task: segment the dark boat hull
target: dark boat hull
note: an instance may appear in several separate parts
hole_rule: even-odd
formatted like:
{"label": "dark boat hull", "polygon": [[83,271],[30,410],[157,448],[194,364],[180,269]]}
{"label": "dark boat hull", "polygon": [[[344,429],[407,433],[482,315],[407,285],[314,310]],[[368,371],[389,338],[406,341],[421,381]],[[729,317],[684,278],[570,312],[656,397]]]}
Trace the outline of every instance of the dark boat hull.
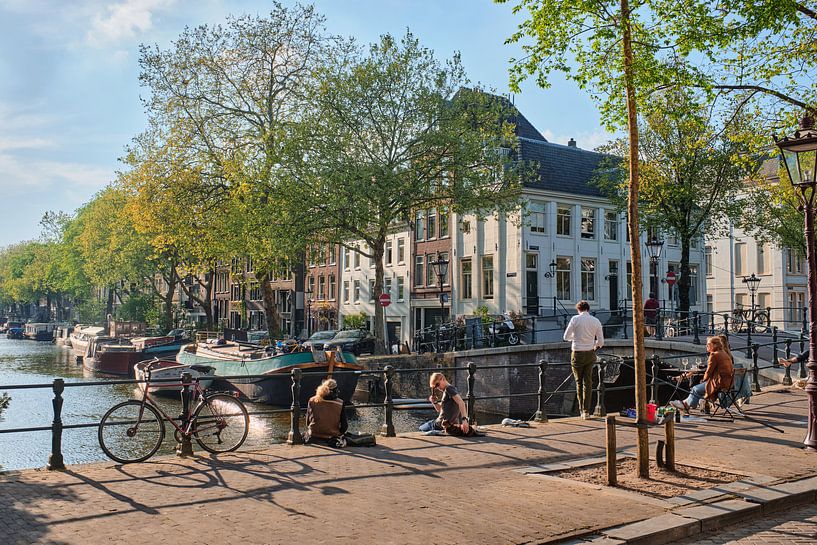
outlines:
{"label": "dark boat hull", "polygon": [[100,351],[92,357],[87,357],[83,358],[83,367],[96,373],[133,377],[133,366],[141,360],[141,352],[132,351],[108,352],[104,352]]}
{"label": "dark boat hull", "polygon": [[[290,407],[292,403],[292,387],[293,383],[291,374],[288,372],[274,373],[259,379],[232,379],[228,381],[217,381],[221,386],[228,385],[238,390],[247,401],[261,403],[283,407]],[[324,366],[310,367],[304,370],[301,380],[300,387],[299,404],[304,407],[310,398],[315,395],[316,390],[322,380],[328,378],[328,367]],[[331,377],[337,381],[339,397],[346,401],[351,401],[357,385],[359,374],[346,371],[342,372],[336,367]]]}

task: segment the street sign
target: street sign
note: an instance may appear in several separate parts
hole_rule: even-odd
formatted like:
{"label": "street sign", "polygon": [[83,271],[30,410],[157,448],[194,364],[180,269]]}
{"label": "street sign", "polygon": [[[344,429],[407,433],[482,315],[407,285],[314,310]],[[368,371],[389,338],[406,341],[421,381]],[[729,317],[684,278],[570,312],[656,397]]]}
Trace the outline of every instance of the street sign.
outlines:
{"label": "street sign", "polygon": [[389,294],[388,293],[384,293],[379,297],[379,301],[380,305],[384,307],[388,307],[391,303],[391,298]]}
{"label": "street sign", "polygon": [[672,271],[668,271],[666,277],[666,281],[671,287],[676,281],[676,274]]}

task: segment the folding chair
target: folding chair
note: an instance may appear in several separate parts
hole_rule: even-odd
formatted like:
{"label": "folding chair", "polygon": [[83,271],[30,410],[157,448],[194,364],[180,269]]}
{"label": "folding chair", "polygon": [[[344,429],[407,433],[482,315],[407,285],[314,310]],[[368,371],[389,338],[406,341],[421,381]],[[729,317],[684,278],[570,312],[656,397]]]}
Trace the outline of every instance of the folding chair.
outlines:
{"label": "folding chair", "polygon": [[746,416],[741,409],[737,402],[740,397],[740,393],[744,387],[744,383],[747,379],[747,368],[735,367],[733,371],[732,383],[730,388],[718,392],[714,404],[714,408],[711,417],[718,417],[719,410],[722,414],[721,417],[727,417],[731,420],[734,420],[733,410],[741,416],[745,418]]}

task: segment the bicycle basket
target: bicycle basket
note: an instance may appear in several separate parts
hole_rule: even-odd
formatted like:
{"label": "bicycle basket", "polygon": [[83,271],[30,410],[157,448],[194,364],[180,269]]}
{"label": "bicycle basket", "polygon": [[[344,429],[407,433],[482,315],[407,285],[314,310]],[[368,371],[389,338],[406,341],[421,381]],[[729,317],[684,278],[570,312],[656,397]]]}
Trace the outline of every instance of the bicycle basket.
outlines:
{"label": "bicycle basket", "polygon": [[608,384],[615,383],[618,379],[621,373],[621,368],[622,360],[612,360],[605,362],[603,370],[603,381]]}

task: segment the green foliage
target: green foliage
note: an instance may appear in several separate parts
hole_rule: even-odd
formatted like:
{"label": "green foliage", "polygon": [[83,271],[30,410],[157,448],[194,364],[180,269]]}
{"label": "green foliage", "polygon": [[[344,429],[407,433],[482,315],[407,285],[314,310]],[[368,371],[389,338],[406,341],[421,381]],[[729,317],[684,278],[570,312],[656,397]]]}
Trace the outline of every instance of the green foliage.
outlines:
{"label": "green foliage", "polygon": [[489,308],[485,305],[481,305],[475,309],[474,316],[479,317],[483,324],[489,324],[493,322],[493,318],[489,312]]}
{"label": "green foliage", "polygon": [[100,323],[104,322],[106,314],[106,302],[93,298],[89,298],[89,299],[77,304],[74,309],[77,314],[78,321],[82,323]]}
{"label": "green foliage", "polygon": [[127,321],[141,321],[150,324],[154,324],[158,323],[155,316],[151,316],[154,320],[149,322],[148,317],[156,307],[154,298],[151,294],[137,293],[131,293],[122,304],[117,307],[116,312],[117,319]]}
{"label": "green foliage", "polygon": [[364,328],[366,324],[367,315],[364,311],[359,313],[346,315],[343,318],[343,324],[346,329],[355,329]]}

